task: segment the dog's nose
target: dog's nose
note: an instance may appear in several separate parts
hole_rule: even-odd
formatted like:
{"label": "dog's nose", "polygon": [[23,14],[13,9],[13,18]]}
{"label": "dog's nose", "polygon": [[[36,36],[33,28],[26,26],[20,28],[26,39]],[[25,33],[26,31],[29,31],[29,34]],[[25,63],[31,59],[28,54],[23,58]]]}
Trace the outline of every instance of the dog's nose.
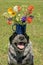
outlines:
{"label": "dog's nose", "polygon": [[20,40],[23,40],[25,38],[23,37],[19,37]]}

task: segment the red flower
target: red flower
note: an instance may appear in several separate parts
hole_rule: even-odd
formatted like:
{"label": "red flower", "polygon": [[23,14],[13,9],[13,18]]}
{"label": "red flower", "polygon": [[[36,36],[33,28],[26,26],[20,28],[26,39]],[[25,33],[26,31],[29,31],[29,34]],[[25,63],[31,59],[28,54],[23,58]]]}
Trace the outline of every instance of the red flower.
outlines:
{"label": "red flower", "polygon": [[7,23],[7,24],[11,25],[12,23],[13,22],[8,20]]}
{"label": "red flower", "polygon": [[32,22],[32,18],[31,17],[27,17],[27,22],[30,23]]}
{"label": "red flower", "polygon": [[32,11],[34,9],[34,5],[33,7],[32,5],[28,7],[28,11]]}

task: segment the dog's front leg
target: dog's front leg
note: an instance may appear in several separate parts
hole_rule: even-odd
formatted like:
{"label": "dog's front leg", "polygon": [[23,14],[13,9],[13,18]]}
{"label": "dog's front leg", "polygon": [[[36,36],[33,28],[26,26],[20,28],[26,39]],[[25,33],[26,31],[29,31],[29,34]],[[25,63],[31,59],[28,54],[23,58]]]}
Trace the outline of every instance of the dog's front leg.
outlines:
{"label": "dog's front leg", "polygon": [[15,65],[12,63],[8,64],[10,63],[7,64],[10,65]]}

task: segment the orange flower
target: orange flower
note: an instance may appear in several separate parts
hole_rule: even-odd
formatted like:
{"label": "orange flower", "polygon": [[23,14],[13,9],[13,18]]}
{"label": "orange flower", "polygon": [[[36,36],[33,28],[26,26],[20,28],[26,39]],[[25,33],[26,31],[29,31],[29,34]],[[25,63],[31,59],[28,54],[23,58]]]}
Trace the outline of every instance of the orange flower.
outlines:
{"label": "orange flower", "polygon": [[21,9],[20,5],[19,7],[18,5],[18,11],[22,10]]}
{"label": "orange flower", "polygon": [[34,5],[33,7],[32,5],[28,7],[28,11],[32,11],[34,9]]}

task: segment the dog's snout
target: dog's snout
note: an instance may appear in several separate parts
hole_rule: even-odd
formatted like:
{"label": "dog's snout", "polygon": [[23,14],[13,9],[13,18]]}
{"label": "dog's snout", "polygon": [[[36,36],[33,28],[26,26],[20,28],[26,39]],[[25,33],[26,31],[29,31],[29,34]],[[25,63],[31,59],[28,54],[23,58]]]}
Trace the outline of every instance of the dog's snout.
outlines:
{"label": "dog's snout", "polygon": [[23,37],[19,37],[20,40],[23,40],[25,38]]}

